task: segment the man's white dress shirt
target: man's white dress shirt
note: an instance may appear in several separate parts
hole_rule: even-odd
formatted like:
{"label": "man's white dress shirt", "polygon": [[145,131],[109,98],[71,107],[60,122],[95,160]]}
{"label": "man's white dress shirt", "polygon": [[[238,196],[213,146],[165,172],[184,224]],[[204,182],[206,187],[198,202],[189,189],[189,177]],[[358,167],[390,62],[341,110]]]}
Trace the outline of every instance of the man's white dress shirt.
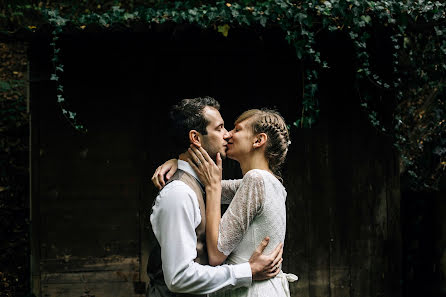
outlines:
{"label": "man's white dress shirt", "polygon": [[[179,293],[206,294],[226,288],[232,288],[251,285],[252,281],[251,269],[248,262],[235,265],[210,266],[197,264],[194,260],[197,256],[196,246],[197,239],[195,230],[201,221],[201,216],[197,196],[191,188],[181,181],[175,180],[166,185],[160,192],[156,198],[150,218],[153,231],[161,247],[161,257],[165,283],[170,291]],[[186,161],[178,160],[178,168],[192,175],[198,180],[196,173]]]}

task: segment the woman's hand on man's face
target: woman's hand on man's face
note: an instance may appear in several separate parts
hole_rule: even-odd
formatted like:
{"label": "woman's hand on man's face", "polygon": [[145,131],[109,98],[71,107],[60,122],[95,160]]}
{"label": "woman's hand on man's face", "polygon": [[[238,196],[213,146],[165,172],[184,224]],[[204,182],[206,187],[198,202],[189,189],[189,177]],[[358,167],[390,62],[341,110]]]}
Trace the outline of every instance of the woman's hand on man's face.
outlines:
{"label": "woman's hand on man's face", "polygon": [[212,160],[206,151],[201,147],[197,148],[196,146],[192,146],[188,149],[189,155],[187,160],[189,164],[193,167],[203,185],[210,188],[217,187],[221,189],[222,169],[222,160],[220,154],[221,153],[217,153],[216,159],[216,163]]}

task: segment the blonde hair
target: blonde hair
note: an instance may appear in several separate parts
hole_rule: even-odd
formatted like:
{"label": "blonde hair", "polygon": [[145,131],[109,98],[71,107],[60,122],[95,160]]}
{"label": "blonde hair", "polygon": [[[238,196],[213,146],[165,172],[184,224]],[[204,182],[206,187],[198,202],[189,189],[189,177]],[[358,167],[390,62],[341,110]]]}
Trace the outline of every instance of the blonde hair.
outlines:
{"label": "blonde hair", "polygon": [[290,142],[289,132],[286,124],[282,116],[277,111],[268,109],[253,109],[243,112],[234,123],[237,124],[248,119],[248,124],[251,128],[254,134],[265,133],[268,137],[265,150],[265,156],[268,162],[270,168],[277,177],[282,181],[280,172],[280,168],[285,160]]}

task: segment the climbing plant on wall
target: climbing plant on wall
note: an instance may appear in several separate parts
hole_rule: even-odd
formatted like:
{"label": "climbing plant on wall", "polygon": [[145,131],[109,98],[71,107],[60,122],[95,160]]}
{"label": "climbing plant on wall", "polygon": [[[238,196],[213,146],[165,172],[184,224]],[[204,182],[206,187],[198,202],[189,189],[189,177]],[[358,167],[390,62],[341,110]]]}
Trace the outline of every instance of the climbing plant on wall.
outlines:
{"label": "climbing plant on wall", "polygon": [[[110,28],[117,24],[131,27],[133,23],[159,24],[169,22],[194,24],[202,28],[216,30],[227,37],[235,27],[280,27],[286,39],[295,48],[296,58],[300,60],[304,70],[304,82],[302,92],[302,110],[296,110],[294,126],[298,128],[311,128],[317,121],[319,111],[318,96],[318,78],[324,69],[331,67],[317,47],[317,37],[320,32],[339,32],[349,39],[354,49],[354,55],[358,100],[373,125],[380,131],[393,137],[395,146],[401,153],[401,169],[409,178],[411,187],[415,189],[434,189],[446,166],[445,114],[446,34],[446,4],[439,1],[361,1],[357,0],[301,1],[272,0],[268,1],[150,1],[127,1],[122,4],[116,1],[81,1],[43,2],[35,4],[26,0],[7,5],[11,16],[0,20],[10,32],[18,27],[31,31],[38,31],[41,26],[51,24],[54,71],[50,79],[54,81],[57,92],[56,100],[60,105],[62,113],[77,130],[85,132],[86,128],[79,121],[75,112],[68,107],[64,94],[62,79],[64,69],[60,57],[59,39],[65,30],[84,30],[92,25]],[[385,32],[383,37],[389,45],[389,66],[385,69],[379,68],[375,58],[374,47],[370,45],[379,32]],[[390,121],[380,107],[386,103],[392,108]],[[381,102],[383,92],[391,102]],[[425,162],[426,154],[431,156],[429,163]]]}
{"label": "climbing plant on wall", "polygon": [[23,43],[18,42],[0,43],[0,181],[0,238],[2,238],[0,260],[0,296],[11,296],[24,295],[27,291],[29,284],[28,276],[29,264],[25,257],[17,257],[17,254],[24,255],[29,253],[29,218],[29,200],[29,189],[28,185],[29,179],[29,169],[28,162],[29,150],[28,141],[29,119],[27,111],[26,88],[26,72],[27,68],[26,47]]}

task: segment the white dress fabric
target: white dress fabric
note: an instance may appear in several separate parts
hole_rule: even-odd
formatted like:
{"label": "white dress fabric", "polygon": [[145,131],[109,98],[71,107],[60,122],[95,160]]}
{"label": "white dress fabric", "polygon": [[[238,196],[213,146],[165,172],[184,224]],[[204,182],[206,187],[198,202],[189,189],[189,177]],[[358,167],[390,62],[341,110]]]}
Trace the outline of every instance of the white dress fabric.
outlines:
{"label": "white dress fabric", "polygon": [[[226,261],[227,264],[235,264],[247,262],[257,247],[266,236],[270,236],[270,241],[263,254],[270,254],[278,244],[284,242],[286,230],[286,208],[285,204],[287,192],[281,183],[274,175],[267,171],[258,169],[253,169],[246,173],[242,180],[230,180],[222,181],[222,203],[231,203],[221,220],[217,247],[224,255],[229,255]],[[275,278],[263,281],[254,281],[250,287],[221,291],[211,294],[212,297],[233,297],[238,296],[261,297],[281,297],[290,296],[288,282],[296,280],[296,276],[281,272]]]}

